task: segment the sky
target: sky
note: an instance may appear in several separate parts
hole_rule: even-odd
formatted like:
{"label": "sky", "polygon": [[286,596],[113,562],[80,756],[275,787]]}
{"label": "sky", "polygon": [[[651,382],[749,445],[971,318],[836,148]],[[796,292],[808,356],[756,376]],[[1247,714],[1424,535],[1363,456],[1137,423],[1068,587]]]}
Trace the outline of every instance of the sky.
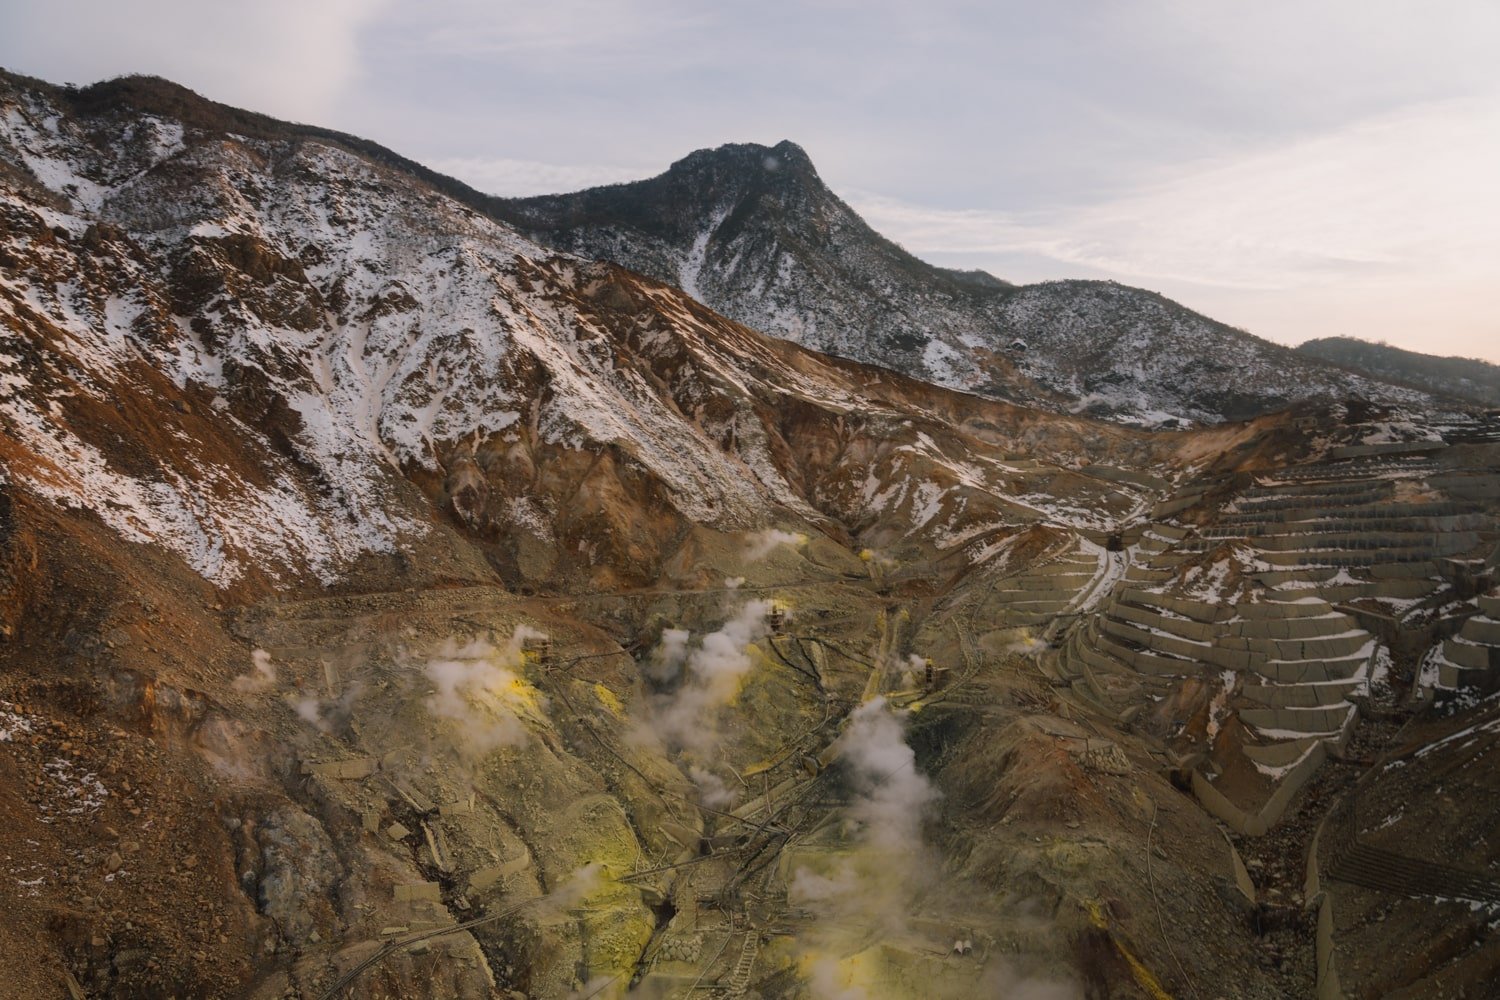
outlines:
{"label": "sky", "polygon": [[1073,0],[1069,3],[858,0],[547,0],[268,0],[236,5],[213,0],[0,0],[0,67],[58,82],[86,83],[132,71],[166,76],[216,100],[363,135],[494,194],[534,194],[652,176],[691,150],[730,142],[795,140],[808,151],[824,180],[878,230],[932,263],[984,269],[1017,283],[1068,277],[1107,278],[1160,291],[1206,314],[1281,343],[1339,334],[1500,363],[1500,2],[1492,0],[1256,0]]}

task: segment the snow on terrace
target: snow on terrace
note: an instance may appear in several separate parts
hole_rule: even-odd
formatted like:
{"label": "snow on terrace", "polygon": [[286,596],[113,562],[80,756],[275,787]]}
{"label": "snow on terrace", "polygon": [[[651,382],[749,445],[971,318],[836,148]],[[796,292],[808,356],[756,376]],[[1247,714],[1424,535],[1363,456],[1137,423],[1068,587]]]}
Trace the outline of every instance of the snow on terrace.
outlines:
{"label": "snow on terrace", "polygon": [[1122,580],[1132,561],[1133,551],[1108,551],[1106,547],[1080,536],[1077,550],[1080,555],[1093,556],[1097,562],[1097,570],[1089,582],[1068,605],[1067,612],[1080,614],[1095,610],[1112,591],[1116,583]]}

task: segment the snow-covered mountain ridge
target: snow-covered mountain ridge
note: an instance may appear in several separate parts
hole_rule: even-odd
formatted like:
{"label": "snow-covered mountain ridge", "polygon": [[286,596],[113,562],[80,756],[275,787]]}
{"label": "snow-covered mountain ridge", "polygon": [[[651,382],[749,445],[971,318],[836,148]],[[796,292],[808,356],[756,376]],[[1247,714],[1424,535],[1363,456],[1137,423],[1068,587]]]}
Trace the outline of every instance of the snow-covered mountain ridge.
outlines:
{"label": "snow-covered mountain ridge", "polygon": [[1157,294],[1105,281],[1060,281],[1017,287],[980,272],[958,272],[927,265],[877,233],[822,183],[805,151],[789,141],[770,147],[747,144],[693,152],[656,178],[568,194],[492,202],[493,209],[541,241],[582,255],[612,260],[682,288],[736,321],[810,347],[915,374],[938,384],[1001,398],[1149,426],[1242,419],[1311,399],[1361,396],[1386,403],[1421,403],[1423,393],[1338,368],[1211,320]]}
{"label": "snow-covered mountain ridge", "polygon": [[1105,524],[1137,505],[1129,490],[1060,469],[1076,500],[1055,508],[1015,499],[1035,493],[1007,451],[1075,467],[1108,454],[1164,454],[1172,446],[1098,425],[962,398],[886,372],[814,354],[726,321],[679,293],[608,265],[557,254],[394,167],[319,137],[269,131],[258,139],[203,125],[201,107],[176,118],[119,105],[80,113],[66,93],[13,82],[0,94],[1,252],[0,419],[9,478],[57,504],[87,508],[127,539],[165,545],[216,586],[311,577],[329,584],[366,557],[390,558],[412,543],[450,545],[452,528],[485,540],[511,579],[573,573],[651,573],[687,524],[745,529],[779,517],[894,543],[913,531],[942,536],[958,547],[1036,520]]}

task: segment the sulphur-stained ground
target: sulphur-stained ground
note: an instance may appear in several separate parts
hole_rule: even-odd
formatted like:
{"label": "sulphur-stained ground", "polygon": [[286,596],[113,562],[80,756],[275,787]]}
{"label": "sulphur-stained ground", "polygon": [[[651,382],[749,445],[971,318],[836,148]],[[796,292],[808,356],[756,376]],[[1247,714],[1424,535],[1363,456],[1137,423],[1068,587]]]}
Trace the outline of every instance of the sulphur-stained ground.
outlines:
{"label": "sulphur-stained ground", "polygon": [[[1245,965],[1255,937],[1234,894],[1227,843],[1209,820],[1165,780],[1145,747],[1066,711],[1021,652],[965,654],[965,637],[985,614],[933,615],[940,600],[922,580],[884,582],[856,552],[790,532],[752,561],[763,540],[748,534],[703,539],[713,564],[685,564],[660,586],[631,592],[519,595],[491,582],[234,605],[218,600],[186,572],[130,565],[105,546],[38,532],[30,541],[52,593],[90,593],[93,642],[68,623],[82,605],[43,599],[7,650],[5,865],[19,892],[5,927],[13,942],[15,995],[65,995],[69,977],[85,995],[317,996],[362,960],[381,956],[346,987],[358,996],[615,995],[634,980],[644,995],[668,995],[699,980],[729,989],[739,966],[765,995],[860,989],[871,995],[963,996],[1007,982],[1058,995],[1144,989],[1133,961],[1160,983],[1212,982],[1226,964]],[[851,715],[878,711],[892,729],[867,738],[868,766],[851,763]],[[384,953],[388,942],[490,915],[500,919]],[[1203,938],[1172,955],[1159,923],[1203,925]],[[675,632],[687,633],[682,676],[659,671]],[[691,728],[664,742],[660,721],[687,711]],[[1252,971],[1248,995],[1278,996],[1276,981]],[[929,686],[918,644],[948,671]],[[747,632],[725,635],[747,606],[756,610]],[[733,672],[732,686],[713,687],[715,669]]]}

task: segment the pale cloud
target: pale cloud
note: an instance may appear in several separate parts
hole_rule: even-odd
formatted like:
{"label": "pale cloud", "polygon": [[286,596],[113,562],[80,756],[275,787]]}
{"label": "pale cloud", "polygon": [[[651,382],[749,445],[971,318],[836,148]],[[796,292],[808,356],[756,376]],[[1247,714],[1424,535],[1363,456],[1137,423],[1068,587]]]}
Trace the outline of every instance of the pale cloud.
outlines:
{"label": "pale cloud", "polygon": [[1213,285],[1278,290],[1325,282],[1385,278],[1392,269],[1429,268],[1447,273],[1496,274],[1500,269],[1500,100],[1451,102],[1403,111],[1310,139],[1180,168],[1173,175],[1103,203],[1021,213],[944,210],[857,191],[849,200],[876,227],[915,252],[981,254],[1028,253],[1133,278],[1190,281]]}
{"label": "pale cloud", "polygon": [[[874,226],[916,253],[981,267],[999,260],[1002,275],[1017,265],[1049,278],[1086,273],[1187,291],[1193,304],[1233,301],[1242,318],[1249,312],[1275,322],[1257,331],[1293,341],[1336,332],[1381,337],[1419,349],[1432,349],[1434,329],[1453,351],[1492,357],[1500,353],[1490,312],[1476,307],[1500,266],[1500,98],[1486,97],[1408,107],[1321,134],[1175,168],[1133,190],[1097,203],[1018,213],[943,210],[860,193],[849,200]],[[1288,302],[1306,306],[1305,319],[1287,315]],[[1245,292],[1282,303],[1267,310]],[[1329,307],[1334,299],[1346,302],[1343,313]]]}
{"label": "pale cloud", "polygon": [[409,25],[412,44],[446,56],[549,58],[587,54],[622,54],[641,44],[659,44],[668,36],[677,36],[704,29],[712,19],[711,12],[686,0],[550,0],[546,3],[485,0],[439,0],[405,7],[400,20]]}
{"label": "pale cloud", "polygon": [[216,100],[295,120],[315,122],[326,118],[360,76],[359,32],[385,5],[385,0],[261,0],[245,4],[226,4],[196,0],[144,0],[128,3],[99,0],[53,0],[29,5],[24,17],[7,13],[3,49],[6,68],[82,85],[118,75],[144,73],[168,77]]}
{"label": "pale cloud", "polygon": [[457,178],[484,193],[507,197],[566,192],[639,179],[655,171],[648,167],[631,167],[602,164],[553,164],[521,159],[474,157],[455,157],[428,161],[426,165],[438,171]]}

